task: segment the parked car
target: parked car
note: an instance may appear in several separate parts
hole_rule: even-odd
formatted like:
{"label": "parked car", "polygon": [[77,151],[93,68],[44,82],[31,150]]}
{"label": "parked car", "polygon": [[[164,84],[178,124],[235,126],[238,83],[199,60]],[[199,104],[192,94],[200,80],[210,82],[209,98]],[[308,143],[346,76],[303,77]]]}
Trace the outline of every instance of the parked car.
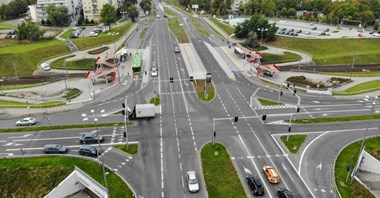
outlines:
{"label": "parked car", "polygon": [[282,28],[279,30],[284,31],[286,30],[286,28]]}
{"label": "parked car", "polygon": [[303,31],[301,30],[297,30],[296,33],[301,33]]}
{"label": "parked car", "polygon": [[285,31],[280,31],[279,34],[285,34]]}
{"label": "parked car", "polygon": [[311,32],[310,31],[306,31],[305,34],[306,35],[310,35]]}
{"label": "parked car", "polygon": [[321,32],[320,35],[326,35],[326,32]]}
{"label": "parked car", "polygon": [[83,26],[78,28],[81,30],[82,31],[86,29],[87,28]]}
{"label": "parked car", "polygon": [[329,28],[327,28],[323,30],[325,31],[323,32],[329,32]]}
{"label": "parked car", "polygon": [[92,32],[89,33],[90,38],[91,37],[95,37],[98,36],[98,33],[92,31]]}
{"label": "parked car", "polygon": [[180,48],[179,47],[175,47],[174,50],[175,53],[180,53]]}
{"label": "parked car", "polygon": [[187,178],[188,188],[190,192],[198,192],[199,190],[199,185],[196,175],[195,171],[191,171],[187,172]]}
{"label": "parked car", "polygon": [[298,36],[298,34],[297,33],[293,33],[293,36]]}
{"label": "parked car", "polygon": [[158,16],[157,14],[157,18],[160,18],[159,14]]}
{"label": "parked car", "polygon": [[109,27],[104,27],[103,30],[104,33],[108,33],[110,31]]}
{"label": "parked car", "polygon": [[262,183],[259,177],[252,175],[248,175],[246,178],[248,184],[251,190],[251,193],[254,195],[263,195],[264,193],[264,189],[262,185]]}
{"label": "parked car", "polygon": [[82,143],[97,143],[98,141],[102,142],[104,141],[104,137],[101,135],[98,136],[97,134],[93,133],[87,133],[82,135],[81,134],[79,142]]}
{"label": "parked car", "polygon": [[313,27],[310,29],[314,30],[317,30],[317,27]]}
{"label": "parked car", "polygon": [[267,165],[263,167],[263,170],[265,174],[266,175],[268,180],[270,183],[274,183],[275,184],[280,183],[281,180],[279,175],[277,171],[271,166]]}
{"label": "parked car", "polygon": [[51,69],[51,68],[49,64],[50,63],[43,62],[43,64],[42,62],[40,66],[41,68],[42,69],[46,71],[52,70]]}
{"label": "parked car", "polygon": [[279,189],[277,190],[279,198],[296,198],[294,193],[286,189],[282,188],[283,189]]}
{"label": "parked car", "polygon": [[295,30],[293,29],[288,30],[291,32],[292,32]]}
{"label": "parked car", "polygon": [[102,31],[102,27],[95,27],[93,30],[93,32],[100,33]]}
{"label": "parked car", "polygon": [[70,38],[78,38],[79,35],[77,31],[75,31],[70,34]]}
{"label": "parked car", "polygon": [[27,118],[23,118],[21,119],[16,122],[16,126],[20,126],[33,125],[37,123],[36,119],[32,117],[25,117]]}
{"label": "parked car", "polygon": [[166,15],[164,15],[164,18],[168,18],[168,16]]}
{"label": "parked car", "polygon": [[157,77],[158,75],[158,73],[157,68],[152,68],[151,73],[152,78],[153,77]]}
{"label": "parked car", "polygon": [[101,152],[98,147],[89,145],[82,145],[79,149],[79,154],[81,155],[92,156],[96,156],[94,157],[98,156],[99,153],[99,156]]}
{"label": "parked car", "polygon": [[48,154],[51,153],[62,153],[60,154],[67,153],[68,151],[68,150],[67,146],[59,144],[47,144],[49,145],[45,145],[43,151],[44,149],[44,153]]}

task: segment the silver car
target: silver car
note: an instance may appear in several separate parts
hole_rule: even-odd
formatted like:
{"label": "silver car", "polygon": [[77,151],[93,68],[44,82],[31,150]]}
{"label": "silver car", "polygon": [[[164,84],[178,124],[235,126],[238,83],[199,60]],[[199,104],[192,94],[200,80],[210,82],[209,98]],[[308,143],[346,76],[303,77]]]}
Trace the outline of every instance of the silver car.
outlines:
{"label": "silver car", "polygon": [[32,117],[25,117],[27,118],[23,118],[19,120],[16,122],[16,126],[22,126],[33,125],[37,123],[36,119]]}
{"label": "silver car", "polygon": [[198,192],[199,190],[199,188],[198,179],[197,179],[195,171],[190,171],[188,172],[187,173],[187,179],[186,179],[188,184],[188,188],[190,192]]}
{"label": "silver car", "polygon": [[61,154],[69,152],[68,151],[68,150],[67,146],[59,144],[49,144],[44,146],[44,153],[48,154],[49,153],[61,153]]}

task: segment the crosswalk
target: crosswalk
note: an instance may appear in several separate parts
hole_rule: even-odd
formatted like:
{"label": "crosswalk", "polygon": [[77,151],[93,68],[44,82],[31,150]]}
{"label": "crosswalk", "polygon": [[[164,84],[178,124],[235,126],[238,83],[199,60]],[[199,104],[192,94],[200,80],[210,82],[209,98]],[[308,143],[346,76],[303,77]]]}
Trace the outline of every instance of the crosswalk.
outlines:
{"label": "crosswalk", "polygon": [[250,156],[235,156],[231,157],[232,160],[243,159],[253,159],[258,158],[256,159],[265,158],[276,158],[285,157],[289,155],[287,154],[274,154],[272,155],[266,155]]}
{"label": "crosswalk", "polygon": [[258,107],[254,107],[254,109],[290,109],[294,108],[293,109],[297,108],[297,106],[288,104],[283,104],[285,105],[267,105]]}

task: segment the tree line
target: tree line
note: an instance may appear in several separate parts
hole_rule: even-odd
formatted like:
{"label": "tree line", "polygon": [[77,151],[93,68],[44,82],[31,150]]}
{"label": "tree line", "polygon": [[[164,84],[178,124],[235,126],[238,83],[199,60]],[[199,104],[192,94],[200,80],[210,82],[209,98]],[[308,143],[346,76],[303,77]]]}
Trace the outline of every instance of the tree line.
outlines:
{"label": "tree line", "polygon": [[18,18],[24,15],[28,10],[28,5],[35,4],[37,0],[14,0],[7,4],[2,4],[0,7],[0,19],[6,19],[6,20]]}

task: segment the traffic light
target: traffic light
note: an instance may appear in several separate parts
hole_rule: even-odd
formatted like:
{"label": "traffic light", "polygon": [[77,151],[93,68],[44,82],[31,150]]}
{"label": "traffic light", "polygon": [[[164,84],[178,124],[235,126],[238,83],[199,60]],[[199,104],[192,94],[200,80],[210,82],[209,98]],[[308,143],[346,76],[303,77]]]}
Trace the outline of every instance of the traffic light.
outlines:
{"label": "traffic light", "polygon": [[280,96],[284,95],[283,94],[282,90],[281,92],[280,90]]}
{"label": "traffic light", "polygon": [[193,80],[193,76],[190,76],[190,82],[193,82],[194,78]]}
{"label": "traffic light", "polygon": [[123,107],[122,111],[122,115],[126,115],[126,111],[125,110],[126,106],[125,103],[122,103],[122,107]]}
{"label": "traffic light", "polygon": [[262,118],[263,121],[265,121],[267,117],[267,115],[263,115]]}
{"label": "traffic light", "polygon": [[287,83],[287,87],[290,87],[290,85],[291,84]]}
{"label": "traffic light", "polygon": [[173,77],[170,77],[170,83],[173,83]]}
{"label": "traffic light", "polygon": [[297,113],[301,112],[300,111],[300,107],[297,107]]}
{"label": "traffic light", "polygon": [[126,132],[123,132],[123,135],[125,139],[126,137]]}
{"label": "traffic light", "polygon": [[290,134],[291,130],[291,127],[289,126],[288,131]]}
{"label": "traffic light", "polygon": [[122,115],[126,115],[126,113],[124,109],[122,111]]}
{"label": "traffic light", "polygon": [[234,122],[238,122],[238,117],[236,117],[238,116],[234,117]]}
{"label": "traffic light", "polygon": [[214,136],[215,138],[216,136],[216,132],[215,130],[213,134]]}
{"label": "traffic light", "polygon": [[122,106],[124,110],[125,108],[125,103],[122,103]]}
{"label": "traffic light", "polygon": [[296,95],[297,91],[296,88],[293,92],[293,95]]}

